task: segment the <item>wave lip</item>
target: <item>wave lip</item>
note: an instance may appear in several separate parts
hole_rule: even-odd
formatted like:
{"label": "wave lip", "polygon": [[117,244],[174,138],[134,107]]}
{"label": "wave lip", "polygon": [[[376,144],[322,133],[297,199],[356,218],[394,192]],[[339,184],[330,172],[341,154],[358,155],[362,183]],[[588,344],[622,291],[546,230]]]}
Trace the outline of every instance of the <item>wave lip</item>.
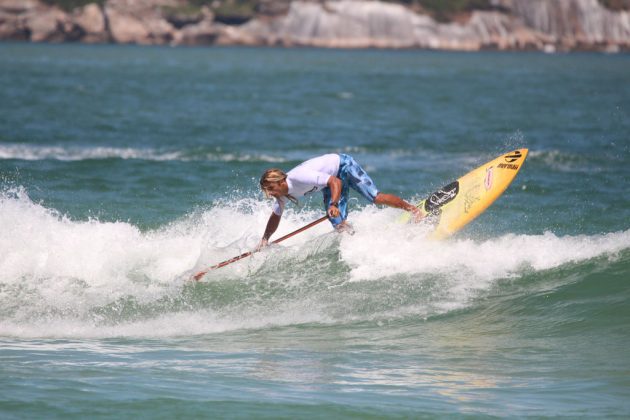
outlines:
{"label": "wave lip", "polygon": [[367,208],[355,216],[355,225],[357,233],[353,236],[344,238],[341,244],[341,253],[344,260],[351,268],[351,279],[355,281],[373,280],[399,274],[412,275],[439,274],[468,281],[479,279],[484,281],[508,277],[525,269],[539,271],[557,267],[569,263],[583,261],[603,255],[614,255],[630,247],[630,230],[593,235],[559,236],[551,232],[540,234],[509,234],[482,240],[459,237],[443,241],[426,240],[426,227],[389,224],[387,214],[394,211],[387,209],[379,210]]}

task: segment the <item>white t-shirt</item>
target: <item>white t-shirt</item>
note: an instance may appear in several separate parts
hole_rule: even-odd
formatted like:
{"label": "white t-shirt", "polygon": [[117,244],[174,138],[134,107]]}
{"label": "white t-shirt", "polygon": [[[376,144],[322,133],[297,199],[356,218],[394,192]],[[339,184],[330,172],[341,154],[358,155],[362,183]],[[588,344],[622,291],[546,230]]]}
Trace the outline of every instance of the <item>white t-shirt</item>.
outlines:
{"label": "white t-shirt", "polygon": [[[287,173],[288,194],[297,199],[304,196],[326,188],[330,176],[336,176],[338,172],[340,163],[340,156],[337,154],[326,154],[306,161],[294,168]],[[273,206],[273,212],[278,216],[282,215],[286,203],[288,199],[286,197],[282,197],[276,200]]]}

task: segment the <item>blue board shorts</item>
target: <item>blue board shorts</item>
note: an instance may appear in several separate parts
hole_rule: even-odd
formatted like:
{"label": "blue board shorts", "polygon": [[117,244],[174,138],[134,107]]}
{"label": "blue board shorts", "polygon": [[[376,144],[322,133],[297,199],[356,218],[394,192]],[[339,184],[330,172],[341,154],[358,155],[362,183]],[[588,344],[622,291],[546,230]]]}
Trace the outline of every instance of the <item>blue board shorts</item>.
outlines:
{"label": "blue board shorts", "polygon": [[[376,186],[369,176],[351,156],[344,154],[340,154],[340,162],[339,169],[337,176],[342,182],[342,187],[340,199],[338,205],[340,212],[340,216],[335,218],[328,218],[333,226],[337,226],[347,218],[347,207],[349,196],[349,189],[350,187],[359,193],[371,203],[374,203],[375,198],[378,193]],[[330,188],[326,187],[323,191],[324,199],[324,207],[326,212],[332,201]]]}

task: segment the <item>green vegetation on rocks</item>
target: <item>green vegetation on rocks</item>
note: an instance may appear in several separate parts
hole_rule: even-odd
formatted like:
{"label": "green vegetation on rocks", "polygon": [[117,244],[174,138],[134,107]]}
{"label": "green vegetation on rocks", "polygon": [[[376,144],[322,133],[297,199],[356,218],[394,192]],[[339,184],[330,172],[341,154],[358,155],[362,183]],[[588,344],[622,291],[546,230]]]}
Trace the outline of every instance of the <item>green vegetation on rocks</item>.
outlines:
{"label": "green vegetation on rocks", "polygon": [[434,17],[437,21],[444,22],[452,21],[459,15],[470,12],[474,10],[489,10],[495,8],[491,3],[490,0],[403,0],[402,3],[424,12]]}
{"label": "green vegetation on rocks", "polygon": [[[261,7],[263,0],[188,0],[188,5],[184,4],[176,8],[170,8],[170,12],[176,12],[181,15],[194,15],[198,13],[202,6],[208,6],[215,14],[217,21],[230,24],[239,24],[251,19]],[[389,0],[390,2],[403,4],[416,10],[424,12],[432,16],[440,22],[451,21],[459,15],[476,10],[483,10],[498,9],[491,0]],[[41,0],[46,4],[58,6],[67,11],[84,6],[91,3],[104,4],[107,0]],[[597,0],[605,7],[613,11],[630,10],[630,0]]]}
{"label": "green vegetation on rocks", "polygon": [[197,23],[204,19],[201,7],[194,5],[186,4],[188,5],[176,6],[163,6],[161,9],[161,13],[163,17],[177,28],[180,29],[184,26]]}
{"label": "green vegetation on rocks", "polygon": [[55,5],[66,11],[71,11],[77,8],[79,8],[93,3],[101,5],[105,3],[106,0],[42,0],[43,3],[50,5]]}
{"label": "green vegetation on rocks", "polygon": [[215,14],[215,20],[222,23],[231,24],[241,24],[253,18],[260,2],[260,0],[225,0],[221,1],[215,0],[191,0],[191,3],[199,6],[208,5]]}

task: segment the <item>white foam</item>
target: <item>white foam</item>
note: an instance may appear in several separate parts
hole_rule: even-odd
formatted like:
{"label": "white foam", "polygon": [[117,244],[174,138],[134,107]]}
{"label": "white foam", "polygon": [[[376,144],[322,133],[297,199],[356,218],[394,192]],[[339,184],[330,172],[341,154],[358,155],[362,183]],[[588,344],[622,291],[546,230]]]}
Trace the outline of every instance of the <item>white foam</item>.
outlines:
{"label": "white foam", "polygon": [[[164,300],[181,298],[192,273],[252,249],[259,240],[271,210],[271,202],[245,199],[230,203],[220,203],[156,230],[144,232],[129,223],[92,220],[74,220],[32,201],[22,188],[0,192],[0,336],[50,337],[160,336],[207,333],[309,322],[330,322],[377,318],[382,314],[340,309],[353,302],[346,296],[326,293],[343,284],[404,279],[406,283],[439,281],[439,288],[416,307],[400,309],[400,313],[414,313],[422,316],[445,312],[467,305],[479,290],[488,290],[496,280],[520,275],[524,272],[544,270],[607,255],[611,257],[630,247],[630,230],[598,235],[558,236],[550,232],[539,235],[508,235],[484,240],[460,239],[438,242],[425,240],[426,227],[397,224],[400,211],[369,206],[359,209],[354,202],[350,219],[357,230],[354,236],[330,234],[331,226],[325,222],[243,262],[233,264],[206,276],[205,282],[224,282],[217,285],[220,290],[231,282],[247,283],[255,275],[250,291],[255,296],[253,303],[236,295],[234,305],[224,310],[208,308],[194,310],[170,309]],[[115,312],[119,301],[130,300],[141,305],[156,304],[160,309],[157,315],[112,319],[98,315],[105,306]],[[321,211],[289,208],[283,217],[276,239],[320,217]],[[323,264],[334,264],[328,278],[309,265],[323,255],[336,256],[330,249],[339,250],[340,260],[325,258]],[[256,287],[268,288],[272,286],[286,291],[270,302],[264,291],[257,295]],[[384,304],[382,310],[396,317],[396,309]]]}
{"label": "white foam", "polygon": [[342,258],[352,267],[351,276],[352,281],[373,280],[397,274],[429,274],[434,273],[447,274],[452,277],[491,279],[507,277],[526,268],[544,270],[560,266],[567,263],[581,261],[607,254],[614,254],[630,247],[630,230],[598,235],[558,236],[550,232],[539,235],[518,235],[510,234],[485,240],[457,239],[442,241],[425,240],[426,227],[391,223],[396,211],[391,209],[379,210],[369,207],[355,216],[356,235],[344,237],[341,246]]}
{"label": "white foam", "polygon": [[241,154],[218,150],[211,152],[196,153],[188,151],[146,148],[124,148],[89,146],[56,146],[24,144],[1,144],[0,149],[0,159],[11,159],[37,161],[42,160],[77,161],[87,160],[118,159],[130,159],[154,161],[198,161],[202,160],[228,162],[256,162],[260,161],[273,163],[284,162],[285,158],[268,154]]}
{"label": "white foam", "polygon": [[212,334],[230,331],[292,325],[314,322],[321,323],[331,323],[335,321],[317,312],[308,311],[308,306],[301,302],[296,302],[266,313],[259,308],[242,309],[235,313],[220,313],[207,309],[192,311],[165,313],[150,319],[142,319],[111,324],[101,324],[98,319],[80,317],[43,317],[34,322],[26,322],[22,320],[11,320],[0,322],[0,336],[8,336],[28,338],[91,338],[131,337],[142,338],[180,337],[186,336]]}
{"label": "white foam", "polygon": [[[171,291],[173,278],[195,263],[199,251],[200,235],[189,234],[185,236],[174,234],[178,227],[168,227],[156,232],[143,233],[135,226],[122,222],[108,223],[95,220],[75,221],[31,201],[23,190],[17,190],[10,193],[5,193],[0,199],[0,224],[3,228],[0,238],[0,283],[11,286],[29,288],[37,292],[31,293],[38,304],[73,312],[84,312],[96,306],[111,302],[121,297],[131,295],[140,301],[150,301]],[[20,312],[28,312],[30,308],[25,308]]]}
{"label": "white foam", "polygon": [[341,243],[341,254],[343,259],[351,268],[349,282],[373,281],[402,275],[420,282],[439,278],[444,292],[440,302],[434,302],[445,311],[465,307],[476,295],[476,291],[489,289],[497,280],[518,276],[525,272],[546,270],[603,256],[614,258],[620,252],[630,247],[630,230],[597,235],[559,236],[549,232],[539,235],[517,235],[511,234],[484,240],[477,240],[462,238],[443,241],[425,240],[426,226],[407,226],[389,222],[395,215],[387,215],[395,210],[379,210],[368,208],[355,217],[356,235],[344,237]]}

